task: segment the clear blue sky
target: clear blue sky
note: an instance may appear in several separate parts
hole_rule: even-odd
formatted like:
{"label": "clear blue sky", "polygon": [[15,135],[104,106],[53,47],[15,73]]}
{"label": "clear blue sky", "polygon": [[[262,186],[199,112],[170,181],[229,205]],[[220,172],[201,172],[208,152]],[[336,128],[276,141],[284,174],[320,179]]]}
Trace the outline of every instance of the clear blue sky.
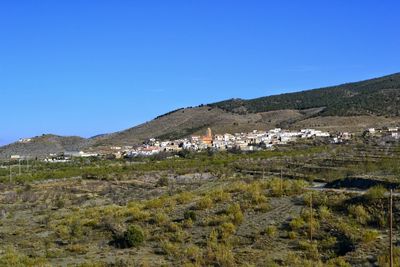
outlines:
{"label": "clear blue sky", "polygon": [[0,145],[21,138],[47,133],[88,136],[125,129],[176,108],[197,105],[235,97],[249,98],[355,81],[400,71],[400,5],[398,0],[389,1],[347,0],[338,1],[196,0],[122,1],[42,0],[38,1],[2,0],[0,4],[0,77],[1,110]]}

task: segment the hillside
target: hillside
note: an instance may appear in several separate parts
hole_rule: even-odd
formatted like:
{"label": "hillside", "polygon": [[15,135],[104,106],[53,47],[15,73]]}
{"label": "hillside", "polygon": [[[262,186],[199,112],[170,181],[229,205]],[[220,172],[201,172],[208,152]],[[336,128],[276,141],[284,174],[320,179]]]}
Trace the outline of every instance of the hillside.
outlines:
{"label": "hillside", "polygon": [[90,140],[79,137],[72,136],[70,137],[65,137],[54,135],[49,135],[34,137],[29,143],[22,143],[18,142],[4,146],[0,148],[0,158],[8,158],[12,155],[21,155],[34,157],[39,156],[43,156],[48,155],[52,153],[57,153],[67,151],[77,151],[83,148],[88,146],[90,144]]}
{"label": "hillside", "polygon": [[203,134],[207,127],[211,127],[215,133],[238,132],[250,131],[256,129],[263,130],[278,127],[296,129],[309,127],[331,131],[361,131],[368,127],[379,127],[396,125],[400,124],[400,73],[395,74],[369,80],[330,87],[298,92],[258,98],[249,100],[233,99],[193,108],[184,108],[169,112],[143,124],[119,132],[101,135],[88,139],[77,137],[63,137],[51,135],[47,135],[35,138],[32,142],[26,144],[18,143],[11,144],[0,148],[0,159],[15,154],[34,156],[41,156],[68,150],[77,150],[106,145],[132,145],[140,143],[150,138],[169,139],[175,139],[197,134]]}
{"label": "hillside", "polygon": [[271,111],[283,109],[292,109],[299,110],[325,107],[318,115],[325,116],[351,116],[364,115],[395,116],[399,116],[400,100],[400,73],[395,74],[382,77],[359,82],[350,83],[329,87],[299,92],[263,97],[249,100],[235,99],[228,100],[211,104],[210,106],[218,107],[227,111],[243,114],[248,113],[255,113]]}
{"label": "hillside", "polygon": [[179,109],[168,113],[144,124],[99,139],[96,144],[136,143],[152,137],[164,139],[173,139],[195,134],[203,133],[206,128],[210,127],[217,133],[250,131],[254,129],[266,129],[274,127],[295,128],[313,127],[327,130],[346,131],[360,131],[368,127],[377,127],[399,124],[400,100],[400,73],[364,81],[305,91],[246,100],[236,99],[219,102],[196,108]]}
{"label": "hillside", "polygon": [[256,129],[264,129],[274,127],[285,121],[304,119],[312,110],[301,112],[293,110],[285,110],[259,113],[239,114],[228,112],[216,107],[202,106],[204,107],[181,109],[167,115],[159,117],[153,120],[127,130],[115,133],[96,140],[96,145],[113,144],[134,144],[150,138],[169,139],[175,139],[185,137],[194,134],[204,134],[206,127],[211,127],[215,133],[235,132],[250,131]]}

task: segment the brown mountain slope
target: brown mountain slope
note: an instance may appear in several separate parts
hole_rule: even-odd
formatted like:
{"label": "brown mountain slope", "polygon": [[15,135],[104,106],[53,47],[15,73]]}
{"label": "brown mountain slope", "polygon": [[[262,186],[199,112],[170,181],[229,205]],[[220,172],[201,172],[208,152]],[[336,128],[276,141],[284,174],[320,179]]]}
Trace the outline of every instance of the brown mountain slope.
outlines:
{"label": "brown mountain slope", "polygon": [[73,136],[69,137],[65,137],[54,135],[41,135],[43,136],[34,137],[30,142],[26,143],[22,143],[18,142],[7,145],[0,148],[0,158],[8,158],[12,155],[19,155],[24,156],[37,157],[46,156],[53,153],[58,153],[66,151],[78,151],[90,145],[91,140]]}
{"label": "brown mountain slope", "polygon": [[306,113],[292,110],[285,110],[241,115],[225,111],[219,108],[205,106],[201,107],[182,109],[132,128],[96,139],[96,145],[115,144],[136,144],[150,138],[173,139],[189,136],[193,134],[203,134],[207,127],[211,127],[215,133],[236,132],[250,131],[256,129],[265,129],[274,127],[283,122],[291,120],[297,120],[306,118]]}
{"label": "brown mountain slope", "polygon": [[296,110],[281,110],[257,113],[238,114],[225,111],[218,108],[205,106],[202,107],[179,110],[151,121],[129,129],[127,130],[98,138],[94,141],[94,146],[105,145],[130,145],[140,143],[150,138],[169,139],[176,139],[193,135],[197,135],[204,134],[208,127],[212,128],[214,133],[227,133],[248,132],[254,130],[266,130],[277,127],[292,129],[312,128],[336,132],[343,131],[360,132],[369,127],[378,127],[400,125],[400,117],[388,117],[372,115],[338,117],[340,116],[317,116],[321,109]]}

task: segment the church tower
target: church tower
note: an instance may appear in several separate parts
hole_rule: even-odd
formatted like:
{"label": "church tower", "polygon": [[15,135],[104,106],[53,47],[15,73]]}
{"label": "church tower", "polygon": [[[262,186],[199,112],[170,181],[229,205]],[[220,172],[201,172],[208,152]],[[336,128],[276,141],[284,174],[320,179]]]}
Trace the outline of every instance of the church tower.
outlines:
{"label": "church tower", "polygon": [[207,131],[207,137],[212,138],[212,132],[211,128],[208,128]]}
{"label": "church tower", "polygon": [[212,145],[213,139],[212,135],[212,131],[211,128],[208,128],[206,132],[206,135],[202,137],[203,144],[204,143],[208,145],[208,146]]}

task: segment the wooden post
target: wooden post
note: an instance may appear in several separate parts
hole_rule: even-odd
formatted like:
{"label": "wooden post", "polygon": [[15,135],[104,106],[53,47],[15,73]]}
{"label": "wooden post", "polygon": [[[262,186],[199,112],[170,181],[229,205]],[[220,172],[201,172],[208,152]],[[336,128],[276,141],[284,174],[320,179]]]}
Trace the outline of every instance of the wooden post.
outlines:
{"label": "wooden post", "polygon": [[313,236],[313,195],[311,191],[310,204],[310,242],[312,242]]}
{"label": "wooden post", "polygon": [[389,225],[390,229],[389,230],[389,239],[390,245],[389,243],[390,261],[390,267],[393,267],[393,204],[392,189],[390,189],[389,204]]}
{"label": "wooden post", "polygon": [[10,171],[9,176],[10,184],[12,181],[12,175],[11,164],[10,162],[9,169]]}
{"label": "wooden post", "polygon": [[280,191],[283,196],[283,171],[281,166],[280,181]]}

